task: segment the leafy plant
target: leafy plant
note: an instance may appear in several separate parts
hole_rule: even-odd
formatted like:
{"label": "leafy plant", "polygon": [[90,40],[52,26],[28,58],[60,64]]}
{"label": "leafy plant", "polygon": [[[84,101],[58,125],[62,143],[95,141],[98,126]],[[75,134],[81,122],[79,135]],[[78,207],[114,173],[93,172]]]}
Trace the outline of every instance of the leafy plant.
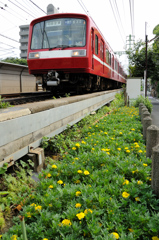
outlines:
{"label": "leafy plant", "polygon": [[3,165],[4,166],[0,168],[0,174],[4,174],[7,170],[8,166],[8,163],[4,163]]}
{"label": "leafy plant", "polygon": [[148,98],[149,97],[144,98],[146,97],[140,96],[134,101],[133,106],[135,107],[139,107],[139,104],[142,103],[145,105],[150,113],[152,112],[152,104]]}
{"label": "leafy plant", "polygon": [[8,102],[3,102],[3,99],[0,94],[0,108],[6,108],[11,107],[10,103]]}

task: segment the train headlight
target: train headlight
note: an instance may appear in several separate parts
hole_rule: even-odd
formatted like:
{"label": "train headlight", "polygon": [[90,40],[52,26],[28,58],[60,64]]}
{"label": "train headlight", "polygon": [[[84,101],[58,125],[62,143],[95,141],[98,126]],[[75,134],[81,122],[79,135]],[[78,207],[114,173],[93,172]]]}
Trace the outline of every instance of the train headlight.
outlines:
{"label": "train headlight", "polygon": [[86,50],[72,50],[72,57],[77,57],[86,56]]}
{"label": "train headlight", "polygon": [[31,52],[33,53],[29,53],[29,59],[35,59],[39,58],[39,53],[37,52]]}

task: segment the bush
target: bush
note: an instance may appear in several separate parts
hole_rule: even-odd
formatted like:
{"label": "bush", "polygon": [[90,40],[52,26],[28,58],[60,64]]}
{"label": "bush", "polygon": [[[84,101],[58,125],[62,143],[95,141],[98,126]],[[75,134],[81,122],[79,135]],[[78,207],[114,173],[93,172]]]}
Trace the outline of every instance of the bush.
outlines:
{"label": "bush", "polygon": [[149,99],[148,98],[147,96],[146,98],[142,96],[139,96],[135,101],[133,104],[134,107],[139,107],[139,104],[142,103],[145,105],[150,113],[152,112],[152,105]]}

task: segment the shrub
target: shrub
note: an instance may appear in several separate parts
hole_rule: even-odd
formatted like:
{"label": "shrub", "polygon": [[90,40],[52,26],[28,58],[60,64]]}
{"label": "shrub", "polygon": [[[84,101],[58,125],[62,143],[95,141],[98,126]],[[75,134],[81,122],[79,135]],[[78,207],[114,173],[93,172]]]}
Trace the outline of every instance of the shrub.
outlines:
{"label": "shrub", "polygon": [[152,104],[148,98],[149,97],[144,98],[146,97],[140,96],[134,101],[133,106],[135,107],[139,107],[139,104],[142,103],[145,105],[150,113],[152,112]]}

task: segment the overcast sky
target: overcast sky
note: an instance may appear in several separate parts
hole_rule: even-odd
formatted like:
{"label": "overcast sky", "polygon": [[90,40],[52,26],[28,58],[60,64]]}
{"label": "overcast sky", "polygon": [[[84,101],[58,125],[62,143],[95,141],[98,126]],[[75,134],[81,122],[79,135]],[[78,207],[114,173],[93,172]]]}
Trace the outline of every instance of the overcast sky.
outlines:
{"label": "overcast sky", "polygon": [[[19,25],[23,25],[28,24],[35,18],[46,15],[45,13],[47,8],[47,5],[51,3],[57,8],[59,8],[59,12],[67,12],[88,13],[94,20],[108,42],[114,51],[124,51],[126,46],[126,37],[130,34],[134,34],[136,41],[140,39],[145,40],[145,22],[147,22],[147,29],[148,39],[152,39],[153,35],[152,33],[153,29],[159,22],[159,16],[158,12],[159,6],[159,0],[100,0],[96,1],[90,0],[24,0],[0,0],[0,58],[12,57],[19,57]],[[37,6],[33,5],[34,2]],[[82,8],[82,3],[84,3]]]}

